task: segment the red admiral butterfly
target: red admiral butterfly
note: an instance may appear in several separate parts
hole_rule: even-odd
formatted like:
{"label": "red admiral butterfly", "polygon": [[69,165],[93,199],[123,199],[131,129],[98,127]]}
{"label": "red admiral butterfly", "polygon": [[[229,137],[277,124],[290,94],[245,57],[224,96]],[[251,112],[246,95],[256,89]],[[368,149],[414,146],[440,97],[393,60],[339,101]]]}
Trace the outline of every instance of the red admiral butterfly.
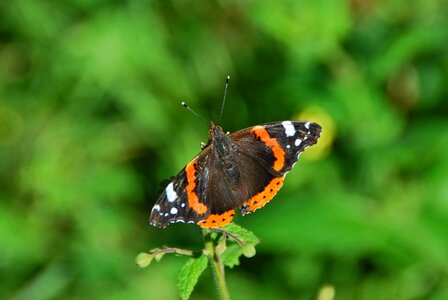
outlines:
{"label": "red admiral butterfly", "polygon": [[150,218],[150,224],[157,227],[163,228],[172,223],[178,222],[195,223],[204,228],[221,227],[233,220],[235,209],[239,209],[242,215],[250,213],[263,206],[272,199],[282,186],[285,176],[293,167],[302,151],[307,147],[316,144],[321,132],[321,128],[318,124],[310,122],[288,121],[268,123],[247,128],[230,134],[223,132],[222,128],[211,122],[208,143],[198,155],[190,161],[168,185],[158,199],[152,210]]}

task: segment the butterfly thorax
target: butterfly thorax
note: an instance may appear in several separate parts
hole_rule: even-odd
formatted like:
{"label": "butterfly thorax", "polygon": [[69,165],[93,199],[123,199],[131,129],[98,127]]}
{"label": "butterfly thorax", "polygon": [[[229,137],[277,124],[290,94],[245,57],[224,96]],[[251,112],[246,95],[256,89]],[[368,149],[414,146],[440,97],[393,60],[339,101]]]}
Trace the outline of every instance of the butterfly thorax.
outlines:
{"label": "butterfly thorax", "polygon": [[211,122],[210,137],[211,150],[212,154],[221,167],[221,168],[226,175],[228,175],[231,181],[238,179],[238,171],[237,164],[235,158],[236,147],[227,134],[225,134],[221,127],[218,126]]}

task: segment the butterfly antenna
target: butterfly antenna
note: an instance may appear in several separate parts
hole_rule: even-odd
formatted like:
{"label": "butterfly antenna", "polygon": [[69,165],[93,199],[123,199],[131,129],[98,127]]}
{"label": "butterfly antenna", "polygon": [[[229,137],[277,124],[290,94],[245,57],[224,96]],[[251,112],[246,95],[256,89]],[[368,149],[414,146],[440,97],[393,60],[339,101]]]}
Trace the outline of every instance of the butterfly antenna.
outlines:
{"label": "butterfly antenna", "polygon": [[227,76],[226,81],[225,87],[223,100],[220,114],[219,119],[220,123],[222,118],[222,117],[225,103],[227,94],[227,91],[230,79],[230,76]]}
{"label": "butterfly antenna", "polygon": [[181,104],[183,106],[187,109],[192,113],[195,115],[201,120],[209,126],[209,122],[208,122],[202,117],[197,113],[190,108],[187,104],[186,102],[182,101]]}

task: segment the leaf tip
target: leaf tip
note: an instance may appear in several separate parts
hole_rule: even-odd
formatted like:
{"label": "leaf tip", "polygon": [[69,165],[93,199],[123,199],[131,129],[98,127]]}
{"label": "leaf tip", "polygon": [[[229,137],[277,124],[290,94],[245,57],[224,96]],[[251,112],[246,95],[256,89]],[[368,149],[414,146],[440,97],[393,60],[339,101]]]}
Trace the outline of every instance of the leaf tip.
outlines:
{"label": "leaf tip", "polygon": [[135,260],[137,265],[141,268],[145,268],[145,267],[149,266],[153,259],[153,256],[147,253],[141,253],[137,255],[136,260]]}
{"label": "leaf tip", "polygon": [[248,258],[255,256],[256,252],[255,246],[251,244],[246,244],[241,247],[243,255]]}

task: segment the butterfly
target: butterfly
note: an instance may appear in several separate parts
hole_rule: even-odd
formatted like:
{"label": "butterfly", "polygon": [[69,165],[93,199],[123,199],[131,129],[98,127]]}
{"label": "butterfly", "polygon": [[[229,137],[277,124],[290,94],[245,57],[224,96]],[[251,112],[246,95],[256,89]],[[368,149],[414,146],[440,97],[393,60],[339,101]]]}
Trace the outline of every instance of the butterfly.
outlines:
{"label": "butterfly", "polygon": [[204,228],[210,228],[221,227],[231,222],[237,209],[243,215],[253,212],[272,200],[283,184],[285,176],[292,168],[297,161],[300,154],[308,147],[317,143],[321,132],[321,126],[313,122],[291,121],[280,121],[254,126],[231,133],[225,133],[221,127],[217,126],[214,122],[210,122],[209,140],[200,153],[193,158],[168,184],[152,209],[150,217],[150,224],[159,228],[163,228],[172,223],[195,223]]}

